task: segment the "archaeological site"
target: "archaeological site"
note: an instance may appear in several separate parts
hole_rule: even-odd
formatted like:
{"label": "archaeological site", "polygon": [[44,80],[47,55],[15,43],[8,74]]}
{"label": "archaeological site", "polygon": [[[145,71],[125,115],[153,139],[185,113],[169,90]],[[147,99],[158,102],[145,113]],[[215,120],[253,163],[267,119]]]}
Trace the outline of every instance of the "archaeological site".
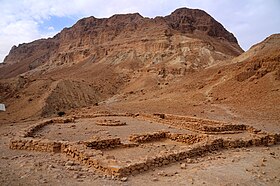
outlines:
{"label": "archaeological site", "polygon": [[138,13],[116,14],[108,18],[87,17],[79,20],[71,27],[63,29],[52,37],[21,44],[13,47],[0,66],[0,148],[0,185],[146,185],[280,185],[280,34],[271,35],[245,52],[240,46],[236,37],[214,18],[203,10],[186,8],[178,8],[168,15],[151,18],[145,17]]}

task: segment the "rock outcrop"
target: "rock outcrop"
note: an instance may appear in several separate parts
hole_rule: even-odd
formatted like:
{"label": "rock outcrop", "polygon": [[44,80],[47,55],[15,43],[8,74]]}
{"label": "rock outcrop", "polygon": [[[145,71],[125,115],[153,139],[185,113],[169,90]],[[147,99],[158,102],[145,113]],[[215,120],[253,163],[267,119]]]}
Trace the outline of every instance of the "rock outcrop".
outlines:
{"label": "rock outcrop", "polygon": [[181,64],[185,68],[203,68],[217,62],[215,60],[223,60],[241,54],[243,51],[239,46],[235,37],[230,33],[218,22],[204,11],[196,9],[181,8],[164,17],[146,18],[137,13],[133,14],[115,15],[107,19],[100,19],[93,17],[83,18],[70,28],[65,28],[58,34],[52,38],[47,39],[43,39],[13,47],[4,61],[5,65],[0,70],[1,78],[13,77],[20,74],[30,71],[39,73],[52,71],[61,67],[68,67],[85,61],[93,63],[104,61],[113,64],[119,64],[125,68],[133,69],[155,64],[168,62],[174,64]]}
{"label": "rock outcrop", "polygon": [[[17,119],[29,118],[33,116],[48,116],[73,109],[84,107],[126,102],[126,106],[122,104],[123,109],[131,109],[131,104],[139,109],[143,108],[171,108],[172,103],[175,109],[180,105],[203,105],[207,107],[208,102],[221,102],[242,103],[247,102],[247,94],[258,98],[254,102],[262,100],[264,92],[258,91],[269,85],[269,89],[276,90],[271,93],[274,101],[279,99],[276,81],[269,84],[264,80],[256,86],[254,81],[264,77],[271,79],[279,80],[279,35],[274,35],[244,53],[239,46],[235,37],[213,18],[204,11],[195,9],[181,8],[164,17],[146,18],[137,13],[132,14],[118,15],[101,19],[93,17],[84,18],[80,20],[70,28],[66,28],[52,38],[39,40],[13,47],[0,69],[0,101],[4,103]],[[254,95],[249,87],[255,87]],[[154,112],[159,110],[150,110]]]}

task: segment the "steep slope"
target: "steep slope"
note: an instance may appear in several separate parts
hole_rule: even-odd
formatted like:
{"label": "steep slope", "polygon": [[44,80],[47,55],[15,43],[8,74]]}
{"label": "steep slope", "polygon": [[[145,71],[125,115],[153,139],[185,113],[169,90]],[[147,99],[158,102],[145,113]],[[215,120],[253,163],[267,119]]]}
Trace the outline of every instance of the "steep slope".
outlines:
{"label": "steep slope", "polygon": [[[66,111],[71,109],[93,105],[104,100],[112,100],[114,95],[118,96],[131,92],[154,92],[161,91],[167,83],[183,81],[187,77],[191,77],[193,73],[197,73],[206,68],[213,66],[225,60],[229,60],[243,52],[239,46],[235,37],[230,33],[219,23],[204,11],[195,9],[182,8],[177,10],[165,17],[145,18],[138,14],[115,15],[105,19],[99,19],[92,17],[82,19],[70,28],[65,28],[53,38],[35,41],[31,43],[23,44],[13,48],[5,59],[5,64],[0,68],[1,86],[6,87],[2,91],[1,101],[7,104],[11,115],[19,102],[23,107],[30,104],[27,98],[26,92],[32,92],[33,100],[38,103],[33,115],[40,116],[48,116],[62,110]],[[28,83],[19,89],[15,89],[19,79],[25,79]],[[42,83],[41,87],[36,85],[38,79],[52,80],[48,83]],[[32,117],[32,111],[27,115],[20,113],[17,117],[25,118]],[[15,101],[10,91],[23,97]],[[45,90],[43,99],[39,96]]]}
{"label": "steep slope", "polygon": [[39,73],[52,70],[60,67],[71,66],[79,63],[85,60],[92,63],[97,62],[103,59],[109,61],[113,64],[120,63],[120,60],[131,64],[136,59],[141,62],[140,66],[169,61],[175,61],[175,63],[182,61],[186,61],[190,65],[195,64],[195,66],[204,67],[217,60],[223,60],[242,53],[242,49],[238,46],[236,38],[208,14],[201,10],[183,8],[175,11],[170,15],[165,17],[157,17],[154,19],[144,18],[139,14],[115,15],[107,19],[99,19],[92,17],[86,18],[78,21],[73,27],[65,29],[54,37],[46,40],[40,40],[27,44],[22,44],[17,47],[13,47],[9,55],[4,60],[5,65],[0,70],[2,78],[14,76],[31,70],[41,66],[37,71]]}
{"label": "steep slope", "polygon": [[[178,71],[162,71],[159,74],[154,68],[144,72],[136,73],[131,80],[120,93],[107,101],[105,105],[109,103],[114,108],[118,110],[137,112],[147,112],[156,113],[161,112],[195,116],[214,119],[251,124],[267,130],[272,130],[279,127],[280,115],[280,86],[279,73],[280,63],[279,59],[280,55],[279,46],[280,46],[279,33],[269,37],[261,43],[257,44],[248,51],[233,60],[225,65],[219,65],[193,72],[187,72],[183,75]],[[238,62],[239,59],[244,59]],[[244,56],[247,56],[245,60]]]}
{"label": "steep slope", "polygon": [[233,60],[234,64],[225,66],[221,71],[221,76],[219,80],[223,80],[218,85],[213,88],[212,96],[216,103],[223,105],[227,105],[237,110],[241,118],[247,118],[253,123],[258,123],[268,127],[271,124],[280,123],[280,115],[279,117],[280,109],[280,55],[280,34],[274,34],[266,39],[262,42],[253,46],[249,50]]}
{"label": "steep slope", "polygon": [[43,39],[39,40],[29,43],[20,44],[18,47],[14,46],[12,48],[9,53],[9,54],[4,60],[4,65],[1,66],[0,71],[0,78],[7,77],[14,77],[18,75],[26,72],[44,64],[45,63],[47,63],[54,54],[58,48],[59,44],[55,38],[51,39]]}

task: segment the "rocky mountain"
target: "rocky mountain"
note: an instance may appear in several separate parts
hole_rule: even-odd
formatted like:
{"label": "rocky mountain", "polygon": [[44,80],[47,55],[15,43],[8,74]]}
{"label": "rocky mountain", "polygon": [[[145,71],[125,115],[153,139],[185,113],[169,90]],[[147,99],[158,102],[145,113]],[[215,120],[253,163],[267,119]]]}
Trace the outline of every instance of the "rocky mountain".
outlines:
{"label": "rocky mountain", "polygon": [[[8,112],[3,116],[6,121],[13,119],[28,119],[34,117],[47,117],[56,114],[60,111],[71,112],[79,112],[85,108],[98,109],[107,108],[135,112],[166,112],[205,116],[214,118],[219,116],[211,110],[217,110],[221,116],[235,117],[229,107],[238,108],[239,101],[243,101],[246,97],[241,94],[246,87],[253,87],[256,80],[260,82],[269,77],[271,83],[265,84],[259,83],[260,88],[269,84],[269,88],[278,86],[279,81],[279,35],[272,36],[263,42],[251,48],[248,52],[244,53],[233,34],[229,32],[218,22],[204,11],[195,9],[181,8],[164,17],[146,18],[137,13],[133,14],[115,15],[109,18],[100,19],[92,17],[85,18],[80,20],[70,28],[66,28],[52,38],[39,40],[13,47],[0,68],[0,102],[6,103]],[[273,101],[278,101],[279,91],[273,91]],[[263,101],[256,104],[262,105]]]}
{"label": "rocky mountain", "polygon": [[191,69],[203,68],[228,58],[239,55],[243,52],[239,46],[235,37],[230,33],[218,22],[205,12],[201,10],[183,8],[175,11],[170,15],[163,17],[157,17],[153,19],[142,17],[139,13],[122,15],[115,15],[107,19],[99,19],[92,17],[85,18],[80,20],[70,28],[65,28],[58,34],[52,38],[47,39],[43,39],[13,47],[4,61],[5,65],[1,69],[0,78],[12,77],[30,71],[40,74],[46,71],[51,71],[57,68],[76,65],[80,63],[95,63],[103,60],[114,64],[136,66],[133,68],[140,68],[144,66],[152,66],[156,64],[165,63],[175,64],[186,70]]}

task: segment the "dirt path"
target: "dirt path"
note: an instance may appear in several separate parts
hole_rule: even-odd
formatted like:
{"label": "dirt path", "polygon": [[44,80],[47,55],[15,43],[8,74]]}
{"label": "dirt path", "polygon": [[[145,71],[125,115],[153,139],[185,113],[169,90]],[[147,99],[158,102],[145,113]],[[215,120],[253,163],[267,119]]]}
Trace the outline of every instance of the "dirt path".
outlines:
{"label": "dirt path", "polygon": [[223,83],[227,80],[228,77],[227,76],[223,76],[217,80],[214,84],[210,84],[205,90],[204,88],[204,92],[203,92],[207,100],[207,102],[210,102],[212,106],[213,106],[221,110],[228,116],[232,118],[238,118],[239,116],[231,111],[230,107],[225,105],[219,104],[217,104],[213,103],[213,97],[211,93],[214,88],[219,85]]}

